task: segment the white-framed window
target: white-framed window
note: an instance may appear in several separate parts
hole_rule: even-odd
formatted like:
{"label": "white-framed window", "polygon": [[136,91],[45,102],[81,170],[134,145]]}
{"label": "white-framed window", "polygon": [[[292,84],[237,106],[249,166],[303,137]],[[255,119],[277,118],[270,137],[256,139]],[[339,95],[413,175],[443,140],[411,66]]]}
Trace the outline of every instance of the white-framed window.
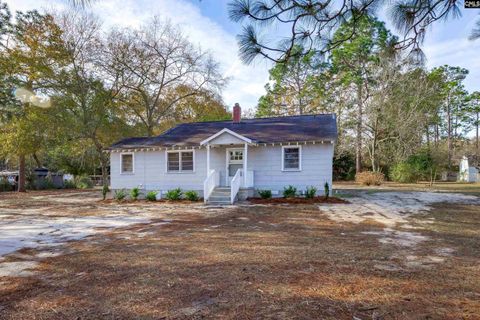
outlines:
{"label": "white-framed window", "polygon": [[121,153],[120,157],[121,167],[121,174],[133,174],[134,172],[134,154],[132,153]]}
{"label": "white-framed window", "polygon": [[184,150],[180,151],[166,151],[166,168],[167,172],[194,172],[194,150]]}
{"label": "white-framed window", "polygon": [[301,169],[302,155],[302,151],[301,146],[283,146],[282,149],[282,170],[285,171],[300,171]]}
{"label": "white-framed window", "polygon": [[229,155],[231,164],[233,162],[238,162],[242,163],[243,159],[243,150],[229,150]]}

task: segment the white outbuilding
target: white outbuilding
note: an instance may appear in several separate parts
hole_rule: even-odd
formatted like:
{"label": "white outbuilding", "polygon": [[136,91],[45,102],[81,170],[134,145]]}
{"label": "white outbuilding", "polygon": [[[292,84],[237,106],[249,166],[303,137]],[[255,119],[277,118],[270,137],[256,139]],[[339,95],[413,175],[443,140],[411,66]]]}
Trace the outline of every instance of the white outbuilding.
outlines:
{"label": "white outbuilding", "polygon": [[472,158],[470,157],[464,156],[461,160],[459,166],[459,181],[462,182],[480,182],[480,180],[479,167],[475,166],[474,164],[475,164]]}

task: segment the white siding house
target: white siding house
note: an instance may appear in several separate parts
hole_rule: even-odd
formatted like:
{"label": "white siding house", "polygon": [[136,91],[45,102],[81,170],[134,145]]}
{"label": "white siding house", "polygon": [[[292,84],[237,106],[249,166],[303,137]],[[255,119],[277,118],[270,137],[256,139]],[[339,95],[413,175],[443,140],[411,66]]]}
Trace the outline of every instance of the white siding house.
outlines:
{"label": "white siding house", "polygon": [[314,186],[322,193],[325,182],[332,186],[332,168],[336,127],[335,116],[331,114],[261,119],[254,119],[184,124],[176,127],[157,137],[124,139],[109,149],[111,156],[111,189],[130,189],[136,187],[146,191],[158,191],[160,196],[169,190],[179,187],[184,190],[196,190],[207,202],[215,190],[219,188],[225,193],[229,194],[232,204],[236,199],[254,195],[255,190],[272,190],[273,195],[280,195],[285,186],[292,185],[302,192],[309,186]]}

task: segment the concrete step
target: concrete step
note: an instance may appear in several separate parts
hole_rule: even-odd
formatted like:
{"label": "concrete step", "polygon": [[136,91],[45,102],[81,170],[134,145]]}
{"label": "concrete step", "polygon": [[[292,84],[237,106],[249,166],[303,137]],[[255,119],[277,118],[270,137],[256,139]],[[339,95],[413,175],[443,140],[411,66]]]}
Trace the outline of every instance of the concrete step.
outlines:
{"label": "concrete step", "polygon": [[230,187],[216,187],[211,194],[207,202],[208,205],[216,206],[220,206],[231,205],[230,201],[231,189]]}
{"label": "concrete step", "polygon": [[226,193],[212,192],[210,196],[210,197],[213,196],[222,197],[226,197],[230,198],[231,193],[230,195],[230,193]]}
{"label": "concrete step", "polygon": [[229,202],[230,200],[230,196],[227,197],[223,196],[211,195],[208,200],[209,201],[225,201]]}
{"label": "concrete step", "polygon": [[207,205],[217,206],[221,206],[230,205],[230,201],[212,201],[208,200],[207,203]]}
{"label": "concrete step", "polygon": [[212,193],[225,194],[230,194],[231,192],[230,190],[226,191],[222,190],[213,190]]}

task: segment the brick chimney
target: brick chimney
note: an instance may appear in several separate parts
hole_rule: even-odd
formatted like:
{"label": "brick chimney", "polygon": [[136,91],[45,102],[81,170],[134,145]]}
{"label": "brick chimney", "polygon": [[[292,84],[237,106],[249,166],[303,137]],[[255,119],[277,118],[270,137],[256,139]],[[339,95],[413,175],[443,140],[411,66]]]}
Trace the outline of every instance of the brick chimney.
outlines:
{"label": "brick chimney", "polygon": [[236,123],[240,123],[241,119],[241,108],[239,104],[240,103],[235,103],[235,106],[233,108],[233,122]]}

